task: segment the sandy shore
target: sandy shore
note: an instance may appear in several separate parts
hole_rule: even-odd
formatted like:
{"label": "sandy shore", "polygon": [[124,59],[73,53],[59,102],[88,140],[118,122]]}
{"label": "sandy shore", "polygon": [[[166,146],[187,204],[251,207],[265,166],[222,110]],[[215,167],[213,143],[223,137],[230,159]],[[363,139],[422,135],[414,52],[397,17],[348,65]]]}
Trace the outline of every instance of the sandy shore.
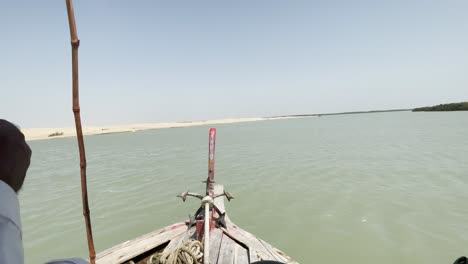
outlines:
{"label": "sandy shore", "polygon": [[[119,126],[87,127],[83,127],[83,135],[98,135],[115,133],[132,132],[144,130],[157,129],[181,127],[199,126],[204,125],[223,124],[258,121],[272,120],[294,118],[302,118],[300,117],[262,117],[258,118],[249,118],[227,119],[187,122],[143,124],[139,124]],[[64,128],[26,128],[21,130],[28,141],[48,139],[54,138],[75,137],[76,135],[75,127],[66,127]],[[52,134],[58,132],[64,135],[56,136],[48,136]]]}

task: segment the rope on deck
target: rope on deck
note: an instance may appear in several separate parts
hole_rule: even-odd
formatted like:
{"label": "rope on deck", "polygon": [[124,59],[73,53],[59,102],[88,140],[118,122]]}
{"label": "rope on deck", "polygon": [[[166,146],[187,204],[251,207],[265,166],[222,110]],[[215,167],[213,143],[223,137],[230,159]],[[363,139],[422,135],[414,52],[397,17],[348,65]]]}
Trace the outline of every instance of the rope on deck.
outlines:
{"label": "rope on deck", "polygon": [[177,249],[169,253],[170,254],[157,253],[150,256],[147,261],[147,264],[201,264],[203,257],[203,246],[201,242],[197,240],[191,239],[180,245]]}

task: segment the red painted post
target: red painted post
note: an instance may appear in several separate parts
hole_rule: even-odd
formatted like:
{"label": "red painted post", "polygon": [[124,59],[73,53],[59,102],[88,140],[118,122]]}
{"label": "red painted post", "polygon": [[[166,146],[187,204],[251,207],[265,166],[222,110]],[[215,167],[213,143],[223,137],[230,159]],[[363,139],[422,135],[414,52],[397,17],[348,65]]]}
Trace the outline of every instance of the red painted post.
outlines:
{"label": "red painted post", "polygon": [[209,145],[208,166],[208,172],[207,187],[206,194],[212,196],[213,198],[214,194],[214,165],[215,153],[216,129],[214,128],[210,128],[209,135]]}
{"label": "red painted post", "polygon": [[197,240],[202,241],[204,236],[204,220],[197,220],[196,222],[196,226]]}

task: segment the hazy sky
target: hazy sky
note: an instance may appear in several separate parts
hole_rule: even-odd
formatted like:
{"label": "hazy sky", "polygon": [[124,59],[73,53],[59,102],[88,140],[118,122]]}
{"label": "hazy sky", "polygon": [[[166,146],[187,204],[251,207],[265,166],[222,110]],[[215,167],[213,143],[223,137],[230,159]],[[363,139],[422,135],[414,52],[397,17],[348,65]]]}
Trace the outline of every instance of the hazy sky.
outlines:
{"label": "hazy sky", "polygon": [[[104,125],[170,121],[202,120],[209,119],[402,108],[468,100],[468,1],[373,1],[309,1],[275,0],[261,1],[74,1],[79,36],[81,40],[80,53],[80,81],[82,116],[84,125]],[[14,1],[0,2],[0,118],[6,118],[24,127],[73,126],[71,99],[71,52],[65,1]]]}

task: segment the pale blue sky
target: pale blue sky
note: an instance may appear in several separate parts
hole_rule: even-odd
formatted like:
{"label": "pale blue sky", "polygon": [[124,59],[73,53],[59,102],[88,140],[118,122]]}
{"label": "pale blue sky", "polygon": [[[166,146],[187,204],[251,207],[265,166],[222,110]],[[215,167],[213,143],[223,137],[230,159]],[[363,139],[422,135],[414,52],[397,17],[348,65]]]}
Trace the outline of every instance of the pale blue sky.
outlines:
{"label": "pale blue sky", "polygon": [[[74,1],[79,36],[81,40],[80,55],[80,80],[82,117],[84,125],[105,125],[150,122],[177,121],[382,109],[409,108],[447,102],[468,101],[468,1],[273,1]],[[25,127],[71,126],[73,122],[71,107],[71,63],[70,40],[64,1],[20,1],[0,2],[0,116]]]}

